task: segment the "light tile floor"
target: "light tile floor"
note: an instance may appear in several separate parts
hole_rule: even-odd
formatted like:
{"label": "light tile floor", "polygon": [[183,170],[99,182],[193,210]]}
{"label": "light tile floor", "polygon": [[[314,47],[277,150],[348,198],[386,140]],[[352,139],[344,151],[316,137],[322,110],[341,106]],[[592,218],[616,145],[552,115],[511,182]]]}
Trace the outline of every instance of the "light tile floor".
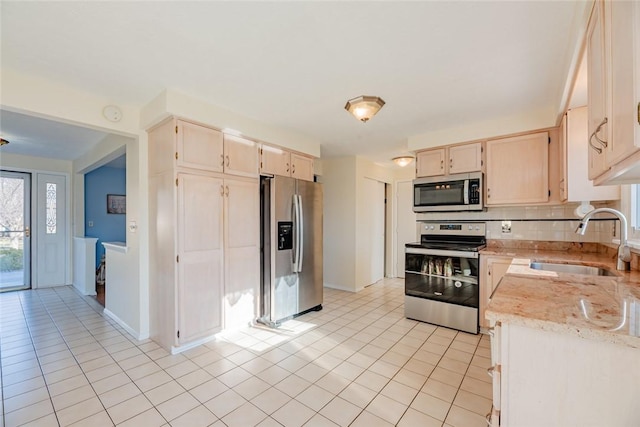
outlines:
{"label": "light tile floor", "polygon": [[173,356],[150,340],[137,341],[102,313],[102,308],[93,298],[80,296],[71,286],[0,294],[0,348],[2,388],[2,426],[169,426],[310,426],[442,426],[463,427],[486,426],[484,416],[491,408],[491,381],[485,370],[490,366],[489,337],[463,333],[404,318],[402,280],[388,278],[355,294],[325,288],[324,309],[289,321],[276,331],[256,326],[224,334],[218,340]]}

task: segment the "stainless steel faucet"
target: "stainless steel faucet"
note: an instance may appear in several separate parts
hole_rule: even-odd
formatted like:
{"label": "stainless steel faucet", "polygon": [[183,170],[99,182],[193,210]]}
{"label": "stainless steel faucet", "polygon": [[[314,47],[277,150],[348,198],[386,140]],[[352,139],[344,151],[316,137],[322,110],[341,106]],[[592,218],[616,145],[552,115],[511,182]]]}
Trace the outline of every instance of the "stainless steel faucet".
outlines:
{"label": "stainless steel faucet", "polygon": [[586,214],[582,219],[576,230],[576,234],[584,235],[589,221],[594,214],[601,213],[610,213],[616,216],[620,221],[620,244],[618,249],[617,270],[629,270],[631,258],[630,249],[627,243],[627,220],[623,213],[617,210],[609,208],[597,208]]}

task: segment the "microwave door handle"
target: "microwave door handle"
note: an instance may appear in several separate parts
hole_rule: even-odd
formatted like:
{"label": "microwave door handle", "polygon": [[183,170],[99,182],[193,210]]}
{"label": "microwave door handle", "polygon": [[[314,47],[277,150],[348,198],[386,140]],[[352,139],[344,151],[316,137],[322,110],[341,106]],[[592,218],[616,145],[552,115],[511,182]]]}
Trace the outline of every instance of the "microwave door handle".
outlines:
{"label": "microwave door handle", "polygon": [[467,179],[464,180],[463,199],[463,204],[465,205],[469,205],[469,180]]}

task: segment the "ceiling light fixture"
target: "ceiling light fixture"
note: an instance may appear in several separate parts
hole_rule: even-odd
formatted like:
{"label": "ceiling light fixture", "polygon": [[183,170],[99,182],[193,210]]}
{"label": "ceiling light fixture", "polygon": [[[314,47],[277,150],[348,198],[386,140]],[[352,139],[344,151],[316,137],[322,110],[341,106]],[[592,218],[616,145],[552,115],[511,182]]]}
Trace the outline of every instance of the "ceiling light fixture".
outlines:
{"label": "ceiling light fixture", "polygon": [[414,157],[410,156],[400,156],[392,159],[392,161],[396,164],[401,167],[405,167],[413,161]]}
{"label": "ceiling light fixture", "polygon": [[3,146],[9,144],[9,141],[3,138],[0,138],[0,146]]}
{"label": "ceiling light fixture", "polygon": [[344,108],[361,121],[366,123],[370,119],[385,105],[385,101],[379,97],[371,96],[363,96],[365,95],[348,100]]}

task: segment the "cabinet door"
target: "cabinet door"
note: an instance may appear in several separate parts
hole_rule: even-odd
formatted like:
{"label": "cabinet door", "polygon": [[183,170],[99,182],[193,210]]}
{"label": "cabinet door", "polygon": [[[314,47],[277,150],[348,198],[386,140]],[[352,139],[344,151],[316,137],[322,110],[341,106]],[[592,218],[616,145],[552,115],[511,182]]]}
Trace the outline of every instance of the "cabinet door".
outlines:
{"label": "cabinet door", "polygon": [[565,202],[568,197],[568,183],[567,178],[568,174],[567,163],[567,152],[568,148],[567,131],[567,114],[565,113],[562,118],[559,130],[560,155],[559,162],[560,191],[560,201]]}
{"label": "cabinet door", "polygon": [[488,321],[485,318],[484,313],[490,297],[499,282],[506,273],[512,261],[513,257],[491,256],[485,257],[483,256],[481,264],[481,269],[480,300],[480,327],[489,327]]}
{"label": "cabinet door", "polygon": [[[604,23],[604,5],[603,1],[596,1],[593,12],[588,26],[586,39],[587,59],[587,71],[588,111],[589,161],[588,165],[589,179],[593,179],[608,170],[606,156],[606,147],[597,140],[595,133],[597,128],[608,115],[608,101],[606,60],[608,56],[606,50]],[[597,135],[602,141],[609,141],[609,124],[603,124]]]}
{"label": "cabinet door", "polygon": [[228,174],[256,177],[258,176],[258,145],[253,141],[224,133],[224,172]]}
{"label": "cabinet door", "polygon": [[177,121],[177,157],[176,162],[177,166],[202,170],[222,172],[223,146],[222,133],[213,129],[183,121]]}
{"label": "cabinet door", "polygon": [[257,316],[257,306],[259,298],[260,258],[260,229],[259,184],[258,180],[242,180],[226,179],[224,183],[225,192],[224,217],[225,231],[224,306],[225,328],[232,328],[238,326],[245,326]]}
{"label": "cabinet door", "polygon": [[517,204],[532,203],[543,203],[548,201],[549,193],[548,153],[549,137],[547,132],[533,134],[488,141],[487,146],[487,193],[486,197],[487,205]]}
{"label": "cabinet door", "polygon": [[308,181],[314,181],[314,170],[313,159],[308,157],[302,156],[291,152],[291,177]]}
{"label": "cabinet door", "polygon": [[[221,293],[223,281],[223,180],[207,176],[178,174],[177,199],[177,268],[178,272],[177,285],[177,308],[179,337],[176,341],[181,345],[214,334],[221,329]],[[168,317],[173,313],[166,313]]]}
{"label": "cabinet door", "polygon": [[[605,12],[610,11],[609,19],[605,23],[611,23],[607,32],[610,36],[610,42],[607,46],[610,50],[611,65],[610,70],[611,91],[610,138],[609,151],[607,155],[608,166],[612,166],[628,157],[640,148],[640,131],[637,131],[639,118],[638,101],[638,89],[636,85],[640,84],[640,69],[634,69],[634,43],[640,43],[640,34],[634,36],[634,21],[639,15],[633,10],[640,8],[638,1],[611,1]],[[636,26],[640,28],[640,22],[635,22]]]}
{"label": "cabinet door", "polygon": [[291,176],[291,156],[290,152],[274,147],[263,145],[260,151],[261,153],[260,169],[261,173],[282,176]]}
{"label": "cabinet door", "polygon": [[440,149],[430,150],[417,153],[416,160],[416,177],[440,176],[445,174],[445,148]]}
{"label": "cabinet door", "polygon": [[469,144],[449,147],[448,151],[449,155],[448,173],[451,174],[463,173],[481,171],[482,167],[482,143]]}

